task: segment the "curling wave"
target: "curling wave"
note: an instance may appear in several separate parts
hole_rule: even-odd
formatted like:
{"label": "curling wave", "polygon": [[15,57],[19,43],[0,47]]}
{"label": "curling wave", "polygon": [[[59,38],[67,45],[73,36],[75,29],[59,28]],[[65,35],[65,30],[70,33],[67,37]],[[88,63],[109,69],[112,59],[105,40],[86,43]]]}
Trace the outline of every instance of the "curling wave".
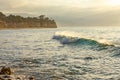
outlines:
{"label": "curling wave", "polygon": [[[107,42],[107,40],[104,40],[104,41],[103,40],[96,40],[91,38],[83,37],[83,36],[81,37],[80,35],[78,36],[78,33],[77,33],[77,36],[75,32],[74,33],[72,32],[72,35],[71,32],[66,32],[64,31],[64,32],[59,32],[59,35],[57,31],[53,37],[53,39],[56,39],[56,40],[60,41],[61,44],[74,44],[74,45],[89,45],[89,46],[115,46],[112,43]],[[67,36],[66,33],[67,33]],[[75,34],[73,35],[73,34]],[[64,33],[64,34],[63,34]],[[68,34],[69,34],[69,35]],[[71,35],[71,36],[70,35]]]}

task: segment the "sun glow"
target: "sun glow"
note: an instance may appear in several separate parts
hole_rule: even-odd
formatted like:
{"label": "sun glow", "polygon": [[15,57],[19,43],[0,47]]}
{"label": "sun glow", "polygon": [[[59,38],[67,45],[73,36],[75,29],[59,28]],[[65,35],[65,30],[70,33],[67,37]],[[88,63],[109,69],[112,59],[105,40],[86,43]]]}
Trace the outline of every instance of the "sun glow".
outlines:
{"label": "sun glow", "polygon": [[120,0],[108,0],[108,4],[112,6],[120,6]]}

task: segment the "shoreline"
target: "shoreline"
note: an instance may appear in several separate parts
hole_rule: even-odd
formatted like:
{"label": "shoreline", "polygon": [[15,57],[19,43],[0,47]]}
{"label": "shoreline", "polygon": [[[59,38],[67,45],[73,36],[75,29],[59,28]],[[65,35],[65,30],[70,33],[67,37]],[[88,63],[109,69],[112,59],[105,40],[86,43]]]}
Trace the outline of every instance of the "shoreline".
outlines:
{"label": "shoreline", "polygon": [[[40,27],[42,28],[0,28],[0,30],[16,30],[29,29],[54,29],[52,28],[44,28]],[[56,29],[58,28],[53,28]]]}

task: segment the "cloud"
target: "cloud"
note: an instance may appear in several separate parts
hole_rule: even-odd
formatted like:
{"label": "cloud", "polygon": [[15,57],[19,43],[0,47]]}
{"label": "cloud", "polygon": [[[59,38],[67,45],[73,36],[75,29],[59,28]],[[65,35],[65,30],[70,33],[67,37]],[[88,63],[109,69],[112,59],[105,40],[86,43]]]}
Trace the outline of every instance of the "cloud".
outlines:
{"label": "cloud", "polygon": [[73,26],[96,25],[120,25],[119,23],[120,19],[119,15],[120,13],[120,9],[119,7],[115,7],[108,5],[107,4],[108,0],[0,0],[0,11],[4,12],[5,13],[10,13],[19,14],[23,16],[30,16],[28,15],[34,16],[38,16],[42,14],[44,14],[55,19],[60,26]]}
{"label": "cloud", "polygon": [[[67,25],[70,26],[114,26],[112,25],[116,26],[120,25],[119,21],[120,23],[120,15],[119,17],[120,12],[116,11],[112,12],[113,11],[109,11],[101,13],[97,13],[93,11],[84,11],[82,15],[78,13],[77,13],[74,15],[67,15],[67,14],[66,12],[66,16],[62,17],[64,16],[60,16],[63,18],[57,18],[60,20],[58,22],[62,23],[60,24],[65,24],[67,27]],[[88,13],[90,14],[87,14]]]}
{"label": "cloud", "polygon": [[20,1],[16,0],[0,0],[0,10],[4,12],[15,12],[16,10],[16,13],[18,9],[17,8],[21,7],[25,6],[24,7],[28,4],[28,0],[18,0]]}

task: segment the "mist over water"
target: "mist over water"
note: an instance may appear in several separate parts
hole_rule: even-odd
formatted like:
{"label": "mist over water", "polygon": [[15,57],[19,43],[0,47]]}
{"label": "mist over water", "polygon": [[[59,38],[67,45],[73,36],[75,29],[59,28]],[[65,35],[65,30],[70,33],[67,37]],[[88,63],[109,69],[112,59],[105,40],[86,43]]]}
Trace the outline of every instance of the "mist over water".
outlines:
{"label": "mist over water", "polygon": [[[1,66],[5,64],[6,64],[14,68],[17,75],[23,74],[26,75],[31,75],[35,76],[38,80],[59,80],[57,79],[64,80],[110,80],[120,79],[120,40],[119,42],[120,36],[120,28],[116,27],[117,28],[111,27],[108,28],[104,27],[78,27],[74,28],[66,27],[65,28],[51,29],[33,29],[3,30],[0,31],[0,62]],[[57,39],[53,39],[54,36],[57,36]],[[63,44],[64,41],[67,41],[67,44]],[[73,40],[78,39],[75,41]]]}

